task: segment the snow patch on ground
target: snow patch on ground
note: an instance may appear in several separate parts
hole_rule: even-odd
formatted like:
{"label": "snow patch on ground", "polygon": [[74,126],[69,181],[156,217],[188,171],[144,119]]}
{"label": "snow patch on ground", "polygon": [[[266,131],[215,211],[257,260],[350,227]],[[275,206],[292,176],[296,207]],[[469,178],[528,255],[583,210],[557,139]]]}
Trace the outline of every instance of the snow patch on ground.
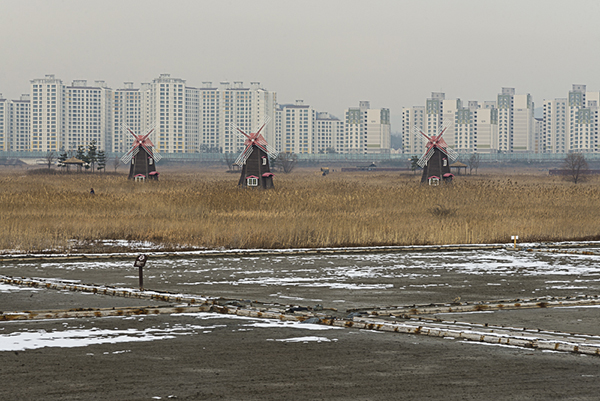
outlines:
{"label": "snow patch on ground", "polygon": [[[83,347],[96,344],[114,344],[134,342],[144,342],[169,339],[184,335],[192,335],[213,333],[215,329],[227,329],[228,325],[218,324],[212,325],[174,324],[165,324],[164,327],[151,327],[141,330],[131,328],[123,329],[75,328],[66,326],[61,330],[23,330],[5,334],[0,334],[0,351],[22,351],[50,347],[64,348]],[[289,328],[309,330],[334,330],[343,328],[313,324],[305,324],[300,322],[284,321],[277,321],[232,315],[213,314],[204,312],[198,313],[186,313],[174,314],[170,316],[187,316],[194,317],[200,320],[221,319],[240,320],[244,321],[240,326],[242,331],[252,328]],[[331,341],[320,336],[319,342]],[[130,351],[114,351],[113,353],[122,353]],[[301,341],[318,341],[310,339]],[[123,318],[116,318],[120,320],[126,320]]]}

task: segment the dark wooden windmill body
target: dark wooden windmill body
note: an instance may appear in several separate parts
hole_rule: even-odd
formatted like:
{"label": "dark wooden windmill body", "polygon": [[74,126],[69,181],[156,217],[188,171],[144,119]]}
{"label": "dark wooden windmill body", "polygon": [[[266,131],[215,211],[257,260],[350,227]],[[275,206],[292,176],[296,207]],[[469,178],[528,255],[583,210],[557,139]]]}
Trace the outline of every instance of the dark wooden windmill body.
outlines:
{"label": "dark wooden windmill body", "polygon": [[135,134],[130,128],[124,126],[123,128],[133,135],[135,138],[131,148],[120,160],[125,164],[129,164],[130,167],[128,179],[135,179],[140,178],[157,180],[159,174],[156,170],[156,162],[160,160],[161,158],[160,154],[154,150],[154,146],[149,137],[154,130],[155,129],[150,129],[146,134],[140,135]]}
{"label": "dark wooden windmill body", "polygon": [[137,153],[131,160],[130,165],[130,169],[128,179],[133,179],[134,177],[142,175],[146,178],[150,178],[156,175],[151,173],[156,173],[156,169],[153,157],[142,147]]}
{"label": "dark wooden windmill body", "polygon": [[241,167],[241,173],[238,185],[243,188],[255,188],[270,189],[274,187],[273,180],[273,174],[270,170],[269,157],[277,157],[277,151],[270,147],[261,133],[262,130],[268,122],[266,122],[254,133],[247,134],[239,128],[232,125],[239,134],[245,136],[244,149],[234,162]]}
{"label": "dark wooden windmill body", "polygon": [[257,186],[264,189],[268,189],[273,188],[273,174],[270,170],[269,159],[268,154],[257,145],[253,151],[242,166],[241,174],[238,185],[244,188],[248,186]]}
{"label": "dark wooden windmill body", "polygon": [[443,153],[439,148],[435,148],[432,155],[423,168],[423,172],[421,180],[421,183],[428,183],[430,178],[437,177],[438,181],[444,180],[449,178],[450,170],[450,164],[447,155]]}
{"label": "dark wooden windmill body", "polygon": [[450,162],[456,159],[458,155],[454,150],[450,148],[442,137],[448,126],[444,126],[437,135],[428,136],[419,129],[415,130],[422,134],[428,141],[425,152],[419,160],[417,164],[423,168],[421,183],[428,183],[431,185],[436,185],[440,182],[451,182],[453,177],[450,170]]}

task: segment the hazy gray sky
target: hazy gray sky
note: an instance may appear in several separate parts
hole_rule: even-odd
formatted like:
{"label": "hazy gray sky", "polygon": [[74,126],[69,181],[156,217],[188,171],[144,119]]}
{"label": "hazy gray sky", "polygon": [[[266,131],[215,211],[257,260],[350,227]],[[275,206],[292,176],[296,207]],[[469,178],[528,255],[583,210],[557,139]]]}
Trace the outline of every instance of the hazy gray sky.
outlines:
{"label": "hazy gray sky", "polygon": [[302,1],[268,0],[165,1],[151,0],[93,0],[0,0],[0,93],[11,99],[29,91],[29,80],[51,73],[69,84],[73,79],[104,80],[113,88],[122,87],[123,81],[148,82],[162,73],[185,79],[190,86],[200,86],[203,81],[260,81],[265,88],[277,92],[280,104],[302,99],[318,109],[340,116],[345,108],[357,105],[360,100],[370,100],[372,107],[389,107],[393,115],[399,115],[403,106],[423,105],[431,91],[444,91],[447,97],[468,100],[493,100],[503,86],[514,87],[518,93],[531,93],[538,107],[545,98],[565,97],[572,83],[588,84],[588,90],[600,91],[600,3],[596,0],[507,0],[497,1],[475,0],[360,0],[306,0]]}

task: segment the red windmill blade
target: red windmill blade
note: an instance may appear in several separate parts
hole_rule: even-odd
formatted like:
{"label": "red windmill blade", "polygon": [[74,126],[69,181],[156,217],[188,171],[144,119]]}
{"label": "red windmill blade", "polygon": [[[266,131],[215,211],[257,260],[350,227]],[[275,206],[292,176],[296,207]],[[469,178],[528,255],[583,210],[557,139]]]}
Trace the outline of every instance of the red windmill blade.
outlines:
{"label": "red windmill blade", "polygon": [[426,145],[426,151],[418,161],[417,163],[420,167],[424,167],[433,155],[435,148],[439,149],[441,151],[453,160],[455,160],[459,155],[452,149],[451,149],[442,137],[449,125],[449,123],[447,120],[437,135],[427,136],[421,129],[415,128],[415,130],[422,134],[428,141]]}
{"label": "red windmill blade", "polygon": [[134,138],[133,142],[132,147],[121,159],[123,163],[128,164],[131,160],[139,151],[140,147],[144,149],[150,157],[152,157],[157,163],[162,157],[159,153],[154,151],[154,145],[149,137],[154,131],[154,126],[145,134],[136,134],[132,129],[125,125],[123,125],[123,129],[129,132]]}
{"label": "red windmill blade", "polygon": [[247,147],[243,150],[240,154],[234,163],[242,167],[252,153],[255,146],[259,147],[263,151],[272,158],[277,156],[277,151],[271,147],[261,133],[264,127],[268,124],[269,120],[267,119],[260,127],[255,133],[248,134],[234,124],[231,125],[237,132],[245,137],[244,145]]}

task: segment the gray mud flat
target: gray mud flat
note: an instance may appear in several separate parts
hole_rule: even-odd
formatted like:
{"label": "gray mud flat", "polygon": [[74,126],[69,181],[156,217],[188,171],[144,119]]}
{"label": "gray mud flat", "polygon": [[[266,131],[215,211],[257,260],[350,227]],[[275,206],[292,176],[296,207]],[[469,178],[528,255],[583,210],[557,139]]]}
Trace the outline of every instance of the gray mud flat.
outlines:
{"label": "gray mud flat", "polygon": [[[295,324],[203,313],[187,314],[0,322],[0,400],[24,399],[139,400],[162,399],[293,400],[399,399],[488,400],[598,399],[599,357],[461,341],[454,339]],[[431,252],[366,255],[321,255],[199,259],[151,258],[147,266],[146,286],[158,290],[290,305],[334,307],[341,314],[348,309],[449,302],[458,299],[469,301],[550,296],[599,295],[600,287],[599,255],[554,255],[499,251]],[[439,319],[529,327],[599,335],[598,308],[546,308],[529,310],[435,315]],[[2,263],[0,275],[64,279],[83,283],[135,287],[137,279],[130,260],[114,261]],[[161,305],[156,301],[111,297],[0,285],[0,311]]]}

